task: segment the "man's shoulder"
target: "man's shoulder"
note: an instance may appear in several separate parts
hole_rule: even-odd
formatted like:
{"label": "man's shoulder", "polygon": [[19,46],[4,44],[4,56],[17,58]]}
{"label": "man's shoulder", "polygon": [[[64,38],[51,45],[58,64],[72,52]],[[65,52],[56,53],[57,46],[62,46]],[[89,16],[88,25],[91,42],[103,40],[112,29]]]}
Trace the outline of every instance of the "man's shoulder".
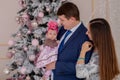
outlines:
{"label": "man's shoulder", "polygon": [[87,30],[86,26],[82,23],[78,26],[81,28],[87,31]]}

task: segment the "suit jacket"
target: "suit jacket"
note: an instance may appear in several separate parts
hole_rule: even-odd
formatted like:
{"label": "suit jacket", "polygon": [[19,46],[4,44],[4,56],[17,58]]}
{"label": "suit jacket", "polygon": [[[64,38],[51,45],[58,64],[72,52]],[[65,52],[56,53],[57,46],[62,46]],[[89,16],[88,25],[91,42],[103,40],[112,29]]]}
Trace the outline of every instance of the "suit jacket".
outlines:
{"label": "suit jacket", "polygon": [[[85,80],[83,79],[78,79],[76,76],[76,71],[75,69],[76,63],[80,53],[81,47],[84,42],[89,40],[87,35],[86,34],[87,29],[86,28],[82,23],[77,29],[71,36],[64,45],[62,51],[57,53],[59,54],[58,55],[55,67],[55,70],[53,71],[54,75],[54,80]],[[85,57],[85,63],[89,63],[88,62],[91,56],[92,52],[93,51],[91,51],[87,53]],[[60,34],[59,32],[58,38],[59,38],[64,34]],[[63,28],[60,29],[63,29],[64,33],[65,32]]]}

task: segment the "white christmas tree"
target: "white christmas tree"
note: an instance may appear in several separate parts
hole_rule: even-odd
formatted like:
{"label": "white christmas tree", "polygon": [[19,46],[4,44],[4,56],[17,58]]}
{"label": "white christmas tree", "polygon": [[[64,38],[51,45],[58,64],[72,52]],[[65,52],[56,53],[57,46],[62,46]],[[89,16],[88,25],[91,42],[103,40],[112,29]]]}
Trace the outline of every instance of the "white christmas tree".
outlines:
{"label": "white christmas tree", "polygon": [[41,78],[42,74],[42,73],[41,69],[37,69],[34,64],[35,58],[35,57],[39,51],[39,46],[44,42],[46,30],[47,28],[47,23],[51,20],[57,21],[57,17],[56,14],[58,9],[63,2],[67,0],[19,0],[19,2],[21,6],[22,9],[18,12],[18,16],[17,16],[16,20],[20,26],[19,30],[15,33],[12,35],[12,39],[8,41],[9,46],[8,53],[7,52],[7,57],[11,58],[11,60],[9,64],[7,65],[8,67],[9,68],[4,71],[6,74],[12,71],[17,70],[17,73],[15,74],[9,79],[7,80],[27,80],[25,79],[30,78],[30,80],[39,80]]}

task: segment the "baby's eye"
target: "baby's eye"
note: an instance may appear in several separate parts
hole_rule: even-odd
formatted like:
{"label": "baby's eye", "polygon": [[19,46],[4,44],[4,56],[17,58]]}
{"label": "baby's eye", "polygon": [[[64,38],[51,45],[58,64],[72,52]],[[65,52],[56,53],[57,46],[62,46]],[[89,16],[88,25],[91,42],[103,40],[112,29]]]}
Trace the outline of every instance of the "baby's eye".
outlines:
{"label": "baby's eye", "polygon": [[51,35],[53,33],[48,33]]}

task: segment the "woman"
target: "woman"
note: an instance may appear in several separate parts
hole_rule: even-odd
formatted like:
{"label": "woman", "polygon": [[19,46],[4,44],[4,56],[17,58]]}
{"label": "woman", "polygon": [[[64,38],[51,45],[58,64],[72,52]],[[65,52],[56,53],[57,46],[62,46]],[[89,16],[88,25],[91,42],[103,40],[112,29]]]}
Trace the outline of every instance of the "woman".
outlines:
{"label": "woman", "polygon": [[[83,43],[81,52],[76,65],[76,76],[79,78],[86,78],[86,80],[120,80],[119,70],[117,61],[115,49],[114,44],[113,38],[111,32],[111,30],[109,24],[105,19],[101,18],[98,18],[91,20],[89,23],[88,31],[86,33],[93,42],[93,44],[89,42],[87,42]],[[93,47],[94,47],[94,51],[91,58],[89,63],[88,64],[84,64],[85,55],[87,51],[88,51]]]}

